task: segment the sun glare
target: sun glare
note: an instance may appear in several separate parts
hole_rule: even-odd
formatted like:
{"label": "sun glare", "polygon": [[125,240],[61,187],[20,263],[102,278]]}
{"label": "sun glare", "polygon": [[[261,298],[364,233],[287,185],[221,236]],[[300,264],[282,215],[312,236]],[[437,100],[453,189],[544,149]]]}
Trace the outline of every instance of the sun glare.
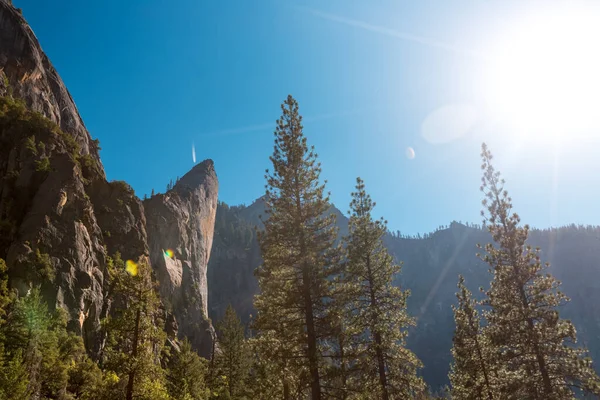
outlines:
{"label": "sun glare", "polygon": [[488,108],[494,117],[524,133],[537,137],[541,135],[566,138],[573,134],[596,134],[600,127],[600,14],[597,10],[562,10],[538,13],[516,23],[507,31],[500,33],[500,39],[485,50],[486,65],[483,84]]}

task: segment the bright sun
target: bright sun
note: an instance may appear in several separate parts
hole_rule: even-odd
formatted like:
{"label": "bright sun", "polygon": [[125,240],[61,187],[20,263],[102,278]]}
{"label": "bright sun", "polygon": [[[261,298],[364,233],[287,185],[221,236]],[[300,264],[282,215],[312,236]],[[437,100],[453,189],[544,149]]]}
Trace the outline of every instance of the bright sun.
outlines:
{"label": "bright sun", "polygon": [[595,10],[562,10],[550,12],[538,12],[512,26],[508,32],[503,32],[500,39],[489,48],[485,49],[486,65],[483,85],[489,110],[495,117],[530,135],[549,135],[565,137],[570,134],[596,134],[600,128],[600,13]]}

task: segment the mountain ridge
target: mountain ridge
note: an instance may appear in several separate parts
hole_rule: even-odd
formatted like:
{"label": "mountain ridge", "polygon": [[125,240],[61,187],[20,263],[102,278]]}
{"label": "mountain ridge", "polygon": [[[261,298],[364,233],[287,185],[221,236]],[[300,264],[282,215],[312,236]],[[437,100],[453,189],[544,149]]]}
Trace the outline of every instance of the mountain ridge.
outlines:
{"label": "mountain ridge", "polygon": [[[449,370],[454,322],[451,305],[456,303],[455,293],[459,274],[464,275],[470,290],[479,296],[479,287],[487,287],[492,279],[487,266],[475,255],[480,251],[476,245],[491,242],[491,236],[480,226],[453,221],[446,227],[418,237],[401,237],[388,233],[384,239],[384,243],[397,262],[403,261],[402,272],[393,283],[411,291],[408,301],[408,311],[417,321],[417,326],[409,330],[408,345],[424,363],[423,376],[430,386],[438,388],[448,383],[447,374]],[[600,226],[578,226],[572,225],[550,229],[531,229],[529,243],[542,249],[541,258],[551,263],[550,272],[563,282],[563,291],[573,300],[561,308],[562,317],[572,319],[579,333],[578,337],[589,349],[593,359],[600,360],[600,310],[588,304],[600,303],[600,284],[596,284],[600,275],[597,267],[600,256]],[[220,202],[215,229],[215,238],[226,237],[231,239],[226,243],[216,238],[213,247],[214,258],[208,262],[209,314],[213,320],[220,319],[228,303],[232,305],[244,322],[248,323],[255,312],[252,306],[252,298],[259,290],[253,271],[261,262],[256,236],[248,237],[248,230],[252,231],[264,205],[258,199],[249,206],[229,206]],[[338,227],[347,227],[348,218],[335,207]]]}

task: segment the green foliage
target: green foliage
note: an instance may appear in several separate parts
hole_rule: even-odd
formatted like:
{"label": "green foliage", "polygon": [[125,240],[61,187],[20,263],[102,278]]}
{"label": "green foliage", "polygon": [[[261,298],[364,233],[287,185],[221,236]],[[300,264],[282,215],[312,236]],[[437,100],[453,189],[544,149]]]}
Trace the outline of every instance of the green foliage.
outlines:
{"label": "green foliage", "polygon": [[96,138],[92,140],[92,145],[95,149],[96,151],[100,151],[101,149],[100,142],[98,138]]}
{"label": "green foliage", "polygon": [[39,160],[35,160],[36,170],[38,172],[50,172],[51,170],[50,161],[48,157],[43,157]]}
{"label": "green foliage", "polygon": [[32,135],[32,136],[27,137],[26,141],[25,139],[25,146],[35,157],[38,153],[38,150],[36,146],[35,136]]}
{"label": "green foliage", "polygon": [[519,216],[512,212],[512,201],[504,187],[504,181],[491,164],[492,156],[484,143],[482,150],[482,168],[484,172],[481,189],[485,196],[483,203],[485,209],[482,215],[494,242],[485,246],[486,254],[482,259],[489,264],[493,279],[483,302],[487,309],[485,316],[487,323],[485,333],[496,352],[498,376],[497,392],[501,398],[562,399],[573,398],[573,388],[581,388],[596,395],[600,395],[600,380],[593,369],[585,350],[572,345],[576,340],[576,332],[571,322],[560,318],[557,308],[569,300],[559,289],[560,283],[546,271],[548,266],[540,262],[539,251],[527,244],[529,229],[528,225],[521,226]]}
{"label": "green foliage", "polygon": [[160,303],[155,285],[152,280],[150,266],[143,260],[138,265],[129,260],[126,267],[118,254],[113,259],[109,259],[107,266],[112,287],[111,294],[116,302],[116,309],[113,315],[108,317],[103,323],[107,333],[107,343],[104,355],[106,370],[114,372],[121,383],[121,395],[129,399],[155,399],[166,398],[165,373],[161,366],[160,359],[164,346],[166,335],[162,329],[161,313],[159,307]]}
{"label": "green foliage", "polygon": [[7,311],[8,307],[13,300],[13,296],[9,289],[8,282],[8,268],[5,261],[0,258],[0,328],[4,324]]}
{"label": "green foliage", "polygon": [[0,349],[2,357],[0,368],[0,398],[14,400],[27,400],[31,398],[31,393],[29,389],[29,376],[23,358],[21,350],[16,350],[13,355],[8,354],[4,354],[4,349]]}
{"label": "green foliage", "polygon": [[361,392],[369,398],[380,399],[411,398],[425,391],[424,383],[417,376],[417,371],[422,365],[415,355],[405,347],[407,328],[414,325],[413,319],[409,317],[406,311],[406,299],[410,293],[392,285],[393,278],[399,274],[401,267],[394,263],[383,242],[383,238],[387,231],[385,220],[373,220],[371,213],[375,205],[365,190],[364,182],[357,177],[356,192],[352,193],[351,214],[349,224],[349,234],[344,240],[347,253],[346,267],[339,281],[336,299],[339,304],[338,337],[345,340],[338,340],[337,355],[340,360],[347,360],[347,365],[341,364],[342,388],[350,389],[352,393]]}
{"label": "green foliage", "polygon": [[37,248],[34,253],[30,261],[28,269],[28,273],[26,279],[31,282],[39,282],[48,281],[53,282],[55,278],[55,270],[51,262],[49,254],[40,252],[40,248]]}
{"label": "green foliage", "polygon": [[92,169],[96,166],[96,162],[94,158],[89,154],[86,154],[79,157],[80,162],[82,166],[87,168]]}
{"label": "green foliage", "polygon": [[[3,75],[3,79],[4,85],[7,90],[8,94],[8,97],[12,98],[13,94],[13,89],[11,84],[5,72]],[[17,10],[19,10],[18,8]]]}
{"label": "green foliage", "polygon": [[173,400],[201,400],[208,399],[210,392],[205,383],[205,377],[207,373],[207,361],[194,352],[189,341],[185,339],[180,345],[180,350],[175,353],[170,363],[167,378],[167,386],[169,393]]}
{"label": "green foliage", "polygon": [[219,334],[218,345],[218,350],[214,357],[213,371],[210,372],[212,376],[225,376],[227,381],[226,388],[231,399],[242,399],[246,386],[246,380],[248,376],[252,362],[252,357],[251,349],[246,341],[244,333],[244,328],[239,318],[231,306],[228,306],[223,319],[218,325]]}
{"label": "green foliage", "polygon": [[64,399],[75,388],[81,388],[81,393],[86,384],[76,385],[74,371],[79,370],[82,363],[89,363],[81,338],[66,331],[66,316],[64,311],[59,309],[54,313],[50,313],[38,290],[34,287],[28,295],[17,299],[9,312],[7,322],[2,328],[4,367],[2,389],[22,393],[22,397]]}
{"label": "green foliage", "polygon": [[458,307],[453,306],[456,327],[453,340],[454,344],[452,351],[454,360],[449,377],[452,387],[452,398],[457,400],[466,399],[482,399],[493,400],[498,398],[496,387],[498,374],[496,368],[495,352],[491,345],[488,337],[482,330],[479,313],[476,308],[478,304],[472,297],[471,292],[466,288],[463,276],[459,276],[458,293]]}
{"label": "green foliage", "polygon": [[[322,396],[322,376],[325,368],[321,348],[325,344],[328,333],[327,304],[331,295],[331,280],[339,266],[340,250],[334,245],[336,236],[335,215],[324,216],[329,207],[329,199],[324,193],[325,187],[319,181],[321,168],[313,148],[309,148],[303,133],[297,102],[289,95],[282,107],[282,115],[276,124],[274,153],[271,157],[273,173],[267,172],[267,187],[265,200],[268,218],[264,224],[265,230],[258,235],[264,262],[256,271],[261,292],[255,299],[255,306],[258,312],[256,326],[260,335],[266,335],[278,341],[276,348],[280,351],[270,353],[271,359],[285,375],[302,377],[298,391],[305,392],[309,386],[312,399],[319,400]],[[289,390],[289,382],[283,382],[284,386]]]}
{"label": "green foliage", "polygon": [[109,183],[113,189],[121,193],[124,193],[130,195],[134,195],[134,191],[130,185],[127,182],[118,180],[114,180]]}

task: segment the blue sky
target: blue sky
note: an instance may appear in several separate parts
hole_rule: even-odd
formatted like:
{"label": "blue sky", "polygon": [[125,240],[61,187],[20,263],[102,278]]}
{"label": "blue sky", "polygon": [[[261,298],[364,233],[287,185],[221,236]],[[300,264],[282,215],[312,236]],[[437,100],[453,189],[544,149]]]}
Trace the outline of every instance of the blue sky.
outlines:
{"label": "blue sky", "polygon": [[[356,176],[361,176],[390,228],[411,234],[428,232],[455,219],[480,223],[479,150],[482,140],[488,142],[505,177],[516,207],[524,221],[538,228],[572,223],[600,224],[597,200],[600,184],[599,134],[592,126],[573,137],[567,126],[550,138],[544,129],[553,125],[554,112],[537,114],[527,127],[527,134],[505,114],[497,113],[488,100],[489,79],[485,82],[494,47],[523,20],[560,2],[459,0],[455,1],[261,1],[79,1],[13,0],[24,13],[42,45],[68,87],[92,136],[101,139],[102,159],[109,179],[127,180],[140,197],[154,189],[162,192],[169,180],[186,173],[193,165],[191,147],[194,142],[198,160],[213,158],[220,181],[220,199],[230,204],[250,203],[264,193],[264,173],[272,148],[273,132],[281,103],[289,93],[296,97],[305,120],[305,134],[318,151],[334,204],[346,212]],[[548,97],[561,94],[552,92],[552,82],[568,78],[569,74],[548,77]],[[414,148],[415,159],[407,158],[407,147]]]}

